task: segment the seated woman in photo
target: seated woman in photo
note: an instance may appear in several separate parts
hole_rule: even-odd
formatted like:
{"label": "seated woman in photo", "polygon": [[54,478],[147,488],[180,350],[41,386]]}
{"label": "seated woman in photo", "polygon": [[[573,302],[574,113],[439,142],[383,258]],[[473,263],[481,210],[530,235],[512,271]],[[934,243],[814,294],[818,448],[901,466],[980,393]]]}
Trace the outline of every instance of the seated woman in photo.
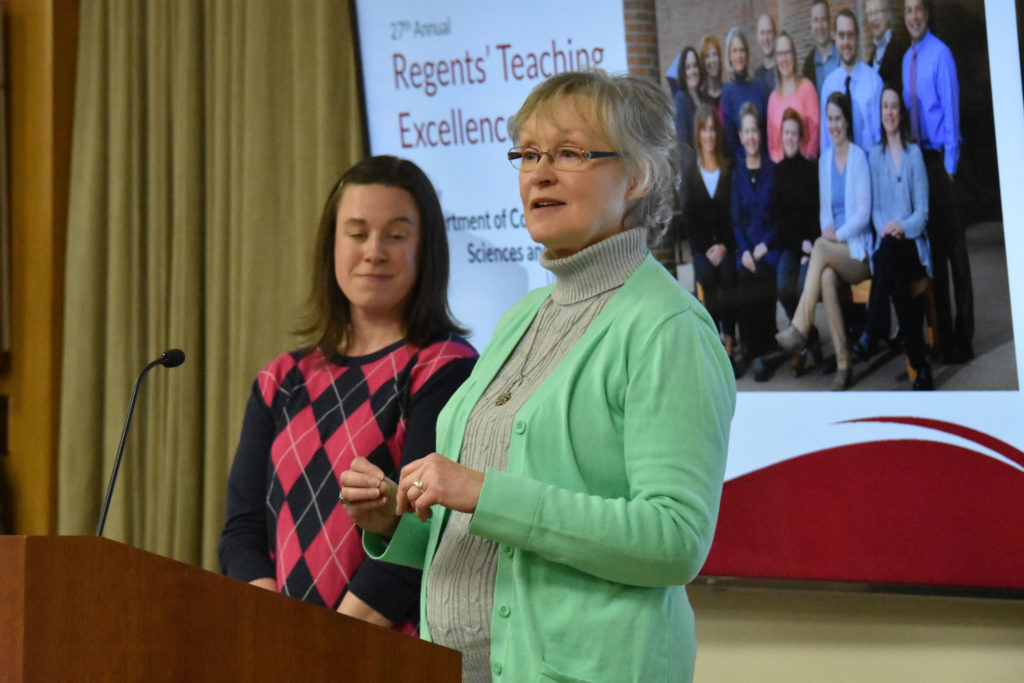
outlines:
{"label": "seated woman in photo", "polygon": [[[782,116],[779,135],[785,156],[775,165],[771,197],[771,211],[775,229],[775,242],[780,252],[777,270],[778,297],[788,317],[792,320],[803,288],[814,240],[819,236],[818,219],[819,211],[817,163],[805,157],[800,150],[800,144],[805,135],[802,116],[794,109],[788,108]],[[821,356],[816,327],[809,330],[811,342],[793,356],[793,372],[798,377],[805,367],[807,355],[813,355],[817,366],[821,368]]]}
{"label": "seated woman in photo", "polygon": [[766,363],[765,356],[772,346],[772,337],[775,332],[776,286],[776,270],[780,254],[774,245],[775,238],[770,203],[774,165],[763,153],[760,134],[761,122],[757,107],[749,101],[740,108],[740,137],[745,153],[743,162],[736,165],[733,175],[732,202],[732,216],[738,256],[738,307],[743,359],[753,357],[754,381],[765,381],[770,378],[771,370]]}
{"label": "seated woman in photo", "polygon": [[922,331],[923,309],[912,293],[912,284],[926,275],[931,276],[931,252],[926,230],[929,205],[929,187],[922,153],[918,145],[908,140],[910,136],[909,120],[899,91],[888,84],[880,97],[882,141],[872,149],[869,156],[872,190],[872,216],[876,235],[871,293],[868,311],[867,329],[855,348],[856,355],[867,358],[872,354],[878,340],[888,335],[890,320],[890,299],[896,312],[900,337],[909,360],[917,375],[913,383],[913,390],[930,390],[934,388],[931,369],[925,358],[925,345]]}
{"label": "seated woman in photo", "polygon": [[831,337],[836,354],[837,372],[831,390],[844,390],[852,384],[852,363],[845,330],[839,288],[860,282],[870,277],[868,259],[872,249],[873,238],[870,225],[871,209],[871,181],[867,155],[849,139],[852,116],[849,100],[841,91],[828,96],[826,107],[828,131],[834,146],[824,152],[819,161],[820,222],[822,234],[814,244],[802,293],[790,326],[775,336],[778,342],[787,352],[796,353],[806,344],[813,325],[816,304],[819,299],[824,303]]}
{"label": "seated woman in photo", "polygon": [[731,170],[724,156],[722,145],[722,128],[714,111],[708,104],[701,104],[697,109],[693,135],[696,141],[696,161],[687,170],[684,200],[684,224],[689,235],[695,279],[703,291],[703,302],[715,321],[723,340],[727,354],[733,359],[736,333],[736,281],[737,277],[736,248],[731,219]]}

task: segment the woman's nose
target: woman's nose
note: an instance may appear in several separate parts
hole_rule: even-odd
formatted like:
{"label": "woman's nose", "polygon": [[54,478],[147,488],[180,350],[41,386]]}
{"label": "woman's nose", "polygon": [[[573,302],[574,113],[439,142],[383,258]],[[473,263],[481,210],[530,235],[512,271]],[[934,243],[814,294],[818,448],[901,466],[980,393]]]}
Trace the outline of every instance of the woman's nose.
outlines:
{"label": "woman's nose", "polygon": [[386,253],[384,240],[381,235],[371,235],[367,240],[364,246],[364,257],[371,262],[381,262],[386,260]]}
{"label": "woman's nose", "polygon": [[554,171],[552,157],[548,154],[543,154],[537,166],[531,172],[530,181],[536,184],[539,183],[549,182],[553,180],[556,175]]}

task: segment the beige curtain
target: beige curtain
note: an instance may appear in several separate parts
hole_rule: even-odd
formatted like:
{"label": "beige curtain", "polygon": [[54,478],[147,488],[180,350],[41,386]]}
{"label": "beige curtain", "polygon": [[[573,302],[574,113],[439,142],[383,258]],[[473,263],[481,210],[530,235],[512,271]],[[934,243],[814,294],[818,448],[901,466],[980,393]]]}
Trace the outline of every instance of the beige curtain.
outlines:
{"label": "beige curtain", "polygon": [[363,154],[353,34],[348,3],[328,0],[82,0],[68,233],[67,282],[60,429],[58,522],[60,534],[93,534],[136,374],[166,349],[180,346],[188,357],[179,369],[154,368],[142,388],[104,535],[183,561],[216,569],[216,545],[223,518],[226,480],[250,386],[260,367],[276,354],[298,345],[291,331],[310,281],[313,237],[322,204],[338,175]]}

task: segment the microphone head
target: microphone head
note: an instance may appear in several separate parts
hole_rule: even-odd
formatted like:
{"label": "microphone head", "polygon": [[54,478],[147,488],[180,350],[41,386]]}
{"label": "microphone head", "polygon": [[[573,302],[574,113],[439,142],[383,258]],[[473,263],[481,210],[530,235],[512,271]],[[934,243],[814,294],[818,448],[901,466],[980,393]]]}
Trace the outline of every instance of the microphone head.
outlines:
{"label": "microphone head", "polygon": [[185,353],[179,349],[169,349],[162,354],[159,360],[164,367],[172,368],[181,365],[185,360]]}

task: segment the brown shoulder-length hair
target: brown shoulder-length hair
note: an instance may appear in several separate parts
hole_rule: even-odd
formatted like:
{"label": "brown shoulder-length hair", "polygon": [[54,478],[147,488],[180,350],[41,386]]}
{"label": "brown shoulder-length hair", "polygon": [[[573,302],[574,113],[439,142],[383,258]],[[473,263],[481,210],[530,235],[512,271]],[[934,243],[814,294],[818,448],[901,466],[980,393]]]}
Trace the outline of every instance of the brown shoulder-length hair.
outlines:
{"label": "brown shoulder-length hair", "polygon": [[715,132],[715,147],[713,151],[718,167],[723,168],[726,162],[723,139],[724,135],[722,124],[715,111],[709,104],[702,102],[697,107],[694,117],[694,147],[696,151],[696,161],[699,167],[702,151],[700,141],[700,131],[706,121],[711,121]]}
{"label": "brown shoulder-length hair", "polygon": [[403,189],[413,197],[419,211],[421,240],[417,261],[417,276],[403,314],[403,326],[406,340],[412,344],[422,346],[447,333],[468,334],[452,317],[447,297],[449,270],[449,254],[443,213],[435,190],[425,173],[413,162],[392,156],[381,155],[364,159],[345,172],[331,191],[323,208],[316,239],[312,286],[297,333],[306,337],[328,359],[347,343],[351,315],[348,301],[337,283],[335,272],[335,247],[337,212],[346,188],[353,185],[382,185]]}

